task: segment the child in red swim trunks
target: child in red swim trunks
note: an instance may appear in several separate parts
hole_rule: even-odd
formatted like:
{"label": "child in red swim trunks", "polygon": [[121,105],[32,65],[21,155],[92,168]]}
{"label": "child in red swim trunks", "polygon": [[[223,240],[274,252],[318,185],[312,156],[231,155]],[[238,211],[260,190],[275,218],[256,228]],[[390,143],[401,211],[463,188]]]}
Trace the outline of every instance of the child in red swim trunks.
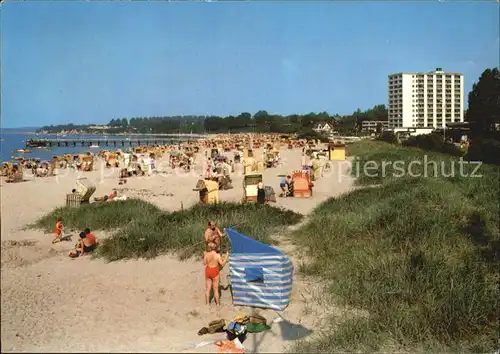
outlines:
{"label": "child in red swim trunks", "polygon": [[210,301],[210,293],[213,288],[214,298],[216,305],[220,305],[219,283],[220,279],[220,267],[222,267],[226,264],[228,257],[228,253],[223,258],[217,251],[217,245],[213,242],[207,243],[207,249],[204,255],[203,263],[205,266],[206,290],[205,297],[207,306]]}
{"label": "child in red swim trunks", "polygon": [[57,242],[61,239],[64,226],[62,220],[63,222],[62,218],[59,217],[57,220],[54,230],[54,237],[52,243],[56,243]]}

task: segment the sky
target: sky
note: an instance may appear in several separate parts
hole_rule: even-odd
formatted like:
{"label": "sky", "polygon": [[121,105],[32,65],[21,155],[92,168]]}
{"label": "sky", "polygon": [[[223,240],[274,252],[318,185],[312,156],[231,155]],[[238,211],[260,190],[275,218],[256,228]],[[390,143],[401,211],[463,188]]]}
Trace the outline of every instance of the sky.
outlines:
{"label": "sky", "polygon": [[363,110],[378,104],[387,104],[387,75],[398,72],[425,72],[440,67],[447,71],[464,73],[466,95],[485,68],[499,66],[499,4],[494,1],[443,2],[349,1],[340,2],[290,1],[175,2],[159,1],[8,1],[1,4],[1,109],[2,127],[37,126],[70,123],[108,123],[112,118],[181,115],[234,115],[262,110],[275,114],[296,114],[326,111],[331,114],[349,114],[359,108]]}

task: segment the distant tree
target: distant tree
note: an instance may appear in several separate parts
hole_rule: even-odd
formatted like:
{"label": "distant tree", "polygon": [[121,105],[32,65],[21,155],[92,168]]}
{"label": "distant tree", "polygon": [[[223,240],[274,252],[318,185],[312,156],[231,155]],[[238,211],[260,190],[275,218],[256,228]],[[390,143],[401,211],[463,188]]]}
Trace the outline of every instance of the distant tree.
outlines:
{"label": "distant tree", "polygon": [[315,140],[319,140],[322,142],[326,142],[329,140],[324,136],[316,132],[310,128],[303,128],[298,132],[297,133],[297,137],[300,139]]}
{"label": "distant tree", "polygon": [[306,130],[310,128],[312,129],[317,123],[321,121],[318,117],[314,112],[311,112],[307,114],[303,116],[302,115],[301,124],[302,128],[305,128]]}
{"label": "distant tree", "polygon": [[124,127],[128,127],[128,120],[126,118],[122,118],[121,121],[121,126]]}
{"label": "distant tree", "polygon": [[254,115],[255,124],[259,127],[261,127],[261,128],[269,124],[269,115],[267,111],[263,110],[256,112]]}
{"label": "distant tree", "polygon": [[113,127],[121,127],[122,125],[122,119],[116,118],[118,119],[112,119],[108,124],[108,126]]}
{"label": "distant tree", "polygon": [[250,113],[246,112],[242,112],[240,115],[241,118],[247,120],[251,120],[252,116]]}
{"label": "distant tree", "polygon": [[481,75],[478,82],[474,84],[472,90],[468,96],[468,101],[467,120],[471,126],[471,130],[475,136],[479,136],[492,131],[495,130],[495,124],[500,122],[500,72],[497,67],[492,69],[486,69]]}
{"label": "distant tree", "polygon": [[301,117],[299,115],[296,114],[288,116],[290,122],[294,124],[299,123],[301,123]]}
{"label": "distant tree", "polygon": [[377,138],[377,140],[384,141],[393,144],[398,144],[398,138],[396,134],[394,132],[390,131],[383,131]]}

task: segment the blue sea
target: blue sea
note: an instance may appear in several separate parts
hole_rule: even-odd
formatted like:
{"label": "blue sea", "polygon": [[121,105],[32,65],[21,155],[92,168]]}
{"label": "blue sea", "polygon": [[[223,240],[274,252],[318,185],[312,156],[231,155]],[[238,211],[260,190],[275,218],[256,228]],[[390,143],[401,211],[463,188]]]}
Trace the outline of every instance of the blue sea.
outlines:
{"label": "blue sea", "polygon": [[[67,147],[60,147],[54,146],[51,148],[28,148],[33,152],[24,154],[16,151],[25,148],[25,141],[31,139],[72,139],[76,140],[95,139],[106,140],[110,141],[117,140],[121,141],[127,139],[127,136],[110,136],[86,135],[68,135],[63,137],[59,137],[55,135],[35,135],[35,131],[19,131],[2,129],[0,133],[0,162],[7,161],[12,161],[16,157],[22,156],[27,159],[36,158],[43,160],[51,160],[54,155],[61,155],[66,153],[73,154],[83,153],[90,151],[95,152],[106,149],[111,150],[120,148],[125,149],[130,148],[129,144],[126,143],[124,147],[117,145],[117,147],[111,146],[102,146],[98,148],[91,148],[87,146],[83,147],[79,144],[75,147],[71,146]],[[163,136],[157,138],[159,139],[178,142],[182,141],[189,140],[189,136],[178,136],[173,134],[167,137]],[[134,135],[131,139],[135,140],[146,139],[153,139],[152,135],[147,137],[138,135]]]}

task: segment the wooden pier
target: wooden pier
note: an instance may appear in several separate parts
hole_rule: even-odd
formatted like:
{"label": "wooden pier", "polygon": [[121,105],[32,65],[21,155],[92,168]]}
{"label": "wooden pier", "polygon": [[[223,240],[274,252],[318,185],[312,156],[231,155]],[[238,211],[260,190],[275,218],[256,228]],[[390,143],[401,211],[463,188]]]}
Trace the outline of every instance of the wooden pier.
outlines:
{"label": "wooden pier", "polygon": [[[166,145],[173,145],[180,142],[179,140],[174,140],[172,136],[169,138],[165,137],[151,138],[109,139],[29,139],[25,141],[26,148],[47,147],[89,147],[93,146],[104,147],[122,147],[143,146]],[[184,136],[183,139],[188,140],[195,139],[195,137],[188,137]]]}

